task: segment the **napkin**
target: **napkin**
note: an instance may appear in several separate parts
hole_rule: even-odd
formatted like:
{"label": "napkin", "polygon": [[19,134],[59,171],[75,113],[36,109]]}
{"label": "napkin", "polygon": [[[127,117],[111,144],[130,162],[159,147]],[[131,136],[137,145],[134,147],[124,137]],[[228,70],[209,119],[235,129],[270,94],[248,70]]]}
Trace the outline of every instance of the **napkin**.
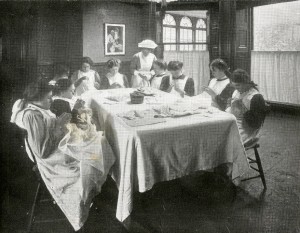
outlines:
{"label": "napkin", "polygon": [[193,106],[184,104],[180,104],[176,103],[178,104],[165,105],[158,108],[154,108],[157,114],[153,117],[159,118],[174,117],[179,117],[197,114],[201,114],[201,116],[208,117],[212,117],[212,116],[214,112],[210,109],[204,108],[200,106],[193,105]]}
{"label": "napkin", "polygon": [[163,122],[165,122],[165,120],[163,119],[159,119],[154,117],[156,113],[155,112],[153,109],[149,109],[147,110],[139,111],[133,110],[123,113],[118,114],[119,117],[128,125],[132,127],[155,124]]}

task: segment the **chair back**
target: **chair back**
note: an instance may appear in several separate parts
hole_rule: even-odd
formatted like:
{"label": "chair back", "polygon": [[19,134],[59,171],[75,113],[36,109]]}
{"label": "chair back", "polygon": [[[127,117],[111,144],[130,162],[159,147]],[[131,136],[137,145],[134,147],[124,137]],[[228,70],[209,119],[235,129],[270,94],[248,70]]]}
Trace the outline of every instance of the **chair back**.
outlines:
{"label": "chair back", "polygon": [[24,140],[24,144],[25,150],[30,160],[36,165],[36,160],[28,141],[28,135],[26,130],[25,129],[20,127],[16,125],[21,135],[23,140]]}

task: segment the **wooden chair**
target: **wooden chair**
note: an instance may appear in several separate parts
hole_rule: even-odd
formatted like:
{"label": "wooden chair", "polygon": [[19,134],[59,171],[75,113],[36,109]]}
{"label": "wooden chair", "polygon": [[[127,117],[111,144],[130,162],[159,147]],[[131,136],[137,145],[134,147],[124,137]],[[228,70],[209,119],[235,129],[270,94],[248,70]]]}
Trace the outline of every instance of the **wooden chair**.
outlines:
{"label": "wooden chair", "polygon": [[[50,219],[45,219],[37,221],[35,220],[36,216],[35,214],[37,206],[43,202],[52,202],[53,204],[57,204],[56,203],[49,192],[48,191],[43,181],[38,168],[37,165],[35,157],[28,143],[26,130],[23,133],[25,140],[25,145],[22,146],[25,150],[26,146],[28,150],[26,151],[27,153],[30,158],[33,162],[32,172],[33,171],[34,172],[38,182],[34,197],[33,203],[32,203],[30,211],[28,212],[29,216],[29,218],[26,232],[30,233],[32,229],[33,224],[38,223],[49,223],[61,221],[65,221],[68,219],[64,218]],[[43,193],[47,193],[49,197],[50,198],[44,199],[41,198]]]}
{"label": "wooden chair", "polygon": [[[260,146],[258,142],[259,140],[257,137],[250,142],[244,145],[246,151],[248,151],[252,149],[254,150],[255,158],[256,159],[250,158],[248,155],[247,158],[250,164],[250,168],[258,172],[258,175],[246,178],[241,180],[242,181],[246,181],[251,179],[260,178],[261,178],[264,188],[265,189],[267,189],[264,173],[263,168],[261,162],[260,155],[259,157],[258,149]],[[253,163],[257,163],[257,167],[252,166]]]}

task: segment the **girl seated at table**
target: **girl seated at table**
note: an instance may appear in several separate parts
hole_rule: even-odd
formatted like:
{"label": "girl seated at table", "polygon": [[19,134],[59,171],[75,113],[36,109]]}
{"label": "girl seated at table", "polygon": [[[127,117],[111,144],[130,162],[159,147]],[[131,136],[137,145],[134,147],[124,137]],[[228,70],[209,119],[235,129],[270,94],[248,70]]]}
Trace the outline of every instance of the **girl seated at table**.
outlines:
{"label": "girl seated at table", "polygon": [[228,67],[226,63],[221,59],[214,59],[210,65],[210,69],[212,73],[213,77],[209,82],[209,83],[208,87],[204,87],[204,91],[208,93],[211,96],[212,100],[212,105],[219,108],[219,109],[224,111],[226,107],[228,99],[232,96],[234,89],[230,82],[229,76],[231,75],[229,71],[228,72]]}
{"label": "girl seated at table", "polygon": [[46,186],[56,202],[60,207],[75,230],[79,230],[87,219],[92,200],[99,192],[114,161],[114,156],[110,146],[101,132],[97,132],[91,127],[88,114],[79,115],[82,121],[78,123],[78,127],[83,125],[82,136],[72,138],[71,128],[76,126],[70,124],[71,114],[63,113],[60,117],[56,118],[49,110],[52,99],[52,88],[48,83],[43,80],[30,84],[25,91],[23,100],[17,100],[17,106],[19,109],[14,108],[11,121],[16,123],[15,118],[22,119],[17,124],[27,131],[28,144],[35,159],[42,178]]}
{"label": "girl seated at table", "polygon": [[107,61],[106,66],[108,70],[108,72],[105,77],[101,79],[100,88],[101,89],[105,89],[124,88],[128,88],[129,86],[128,80],[126,76],[122,74],[119,73],[121,62],[119,59],[111,59]]}
{"label": "girl seated at table", "polygon": [[78,96],[89,90],[93,90],[100,89],[100,77],[98,73],[94,70],[91,69],[92,64],[93,66],[93,61],[88,57],[83,57],[81,64],[81,69],[73,73],[74,74],[70,77],[75,86],[75,95]]}
{"label": "girl seated at table", "polygon": [[[150,79],[151,87],[154,88],[164,91],[165,91],[169,88],[167,87],[162,85],[162,80],[166,79],[170,79],[169,75],[166,72],[167,67],[167,63],[165,61],[161,60],[155,60],[153,63],[153,69],[155,73],[153,77]],[[165,80],[164,83],[166,82]]]}
{"label": "girl seated at table", "polygon": [[238,127],[242,140],[245,145],[252,142],[253,139],[257,138],[260,129],[263,123],[267,113],[268,109],[266,105],[265,101],[263,97],[259,92],[256,85],[250,78],[249,74],[245,71],[241,69],[238,69],[233,72],[231,76],[231,80],[232,84],[235,89],[228,107],[225,111],[231,113],[236,117]]}
{"label": "girl seated at table", "polygon": [[170,61],[167,68],[171,75],[169,79],[163,79],[161,85],[163,90],[167,90],[165,91],[171,93],[184,97],[185,95],[190,96],[194,96],[194,91],[195,93],[194,86],[194,80],[183,74],[183,63],[179,61]]}
{"label": "girl seated at table", "polygon": [[51,104],[50,110],[58,117],[63,113],[71,113],[72,110],[75,104],[77,99],[74,95],[75,91],[75,87],[71,80],[69,79],[59,79],[54,86],[53,91],[53,95],[54,95],[52,99],[53,101]]}

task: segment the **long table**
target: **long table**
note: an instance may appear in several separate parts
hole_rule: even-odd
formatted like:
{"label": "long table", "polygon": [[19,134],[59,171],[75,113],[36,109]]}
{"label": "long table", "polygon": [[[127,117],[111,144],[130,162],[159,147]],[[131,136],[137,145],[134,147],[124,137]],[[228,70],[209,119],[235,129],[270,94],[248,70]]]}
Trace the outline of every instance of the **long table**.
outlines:
{"label": "long table", "polygon": [[[98,128],[105,131],[105,134],[114,152],[117,159],[115,164],[112,169],[112,175],[116,182],[119,190],[116,216],[119,221],[124,221],[130,214],[132,210],[132,204],[133,194],[135,191],[144,192],[152,188],[155,183],[175,179],[192,173],[201,170],[209,170],[225,163],[232,163],[232,179],[239,177],[249,169],[249,166],[241,139],[238,130],[234,116],[224,112],[215,110],[211,116],[197,114],[175,118],[165,118],[165,122],[149,125],[145,125],[137,127],[131,127],[124,122],[118,114],[132,110],[144,110],[153,108],[161,105],[168,104],[178,101],[177,97],[170,94],[159,91],[155,91],[155,97],[147,97],[143,104],[130,104],[126,98],[133,89],[118,89],[102,91],[95,91],[87,93],[83,96],[87,105],[92,109],[96,116]],[[115,96],[119,96],[120,102],[114,103],[105,99],[109,96]]]}

